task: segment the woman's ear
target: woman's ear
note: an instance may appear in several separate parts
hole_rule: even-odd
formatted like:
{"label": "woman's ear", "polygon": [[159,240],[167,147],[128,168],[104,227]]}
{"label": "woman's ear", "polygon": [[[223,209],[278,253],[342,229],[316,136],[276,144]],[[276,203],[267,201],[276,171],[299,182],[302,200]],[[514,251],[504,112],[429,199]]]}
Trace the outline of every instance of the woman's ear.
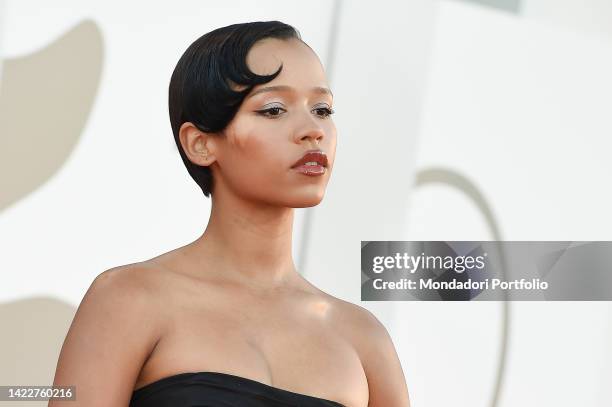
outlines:
{"label": "woman's ear", "polygon": [[189,160],[195,164],[201,166],[209,166],[215,161],[214,144],[211,139],[212,137],[212,133],[202,132],[191,122],[184,122],[179,129],[179,140],[184,151]]}

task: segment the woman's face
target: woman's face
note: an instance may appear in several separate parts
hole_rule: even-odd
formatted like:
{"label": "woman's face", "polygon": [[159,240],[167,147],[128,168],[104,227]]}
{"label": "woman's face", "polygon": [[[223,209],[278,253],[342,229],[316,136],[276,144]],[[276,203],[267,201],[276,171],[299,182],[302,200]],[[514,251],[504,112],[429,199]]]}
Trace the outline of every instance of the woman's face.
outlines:
{"label": "woman's face", "polygon": [[[281,73],[272,81],[255,87],[244,100],[236,115],[226,128],[222,137],[210,137],[211,149],[215,159],[211,166],[214,180],[214,194],[228,192],[246,199],[261,201],[274,205],[290,207],[308,207],[316,205],[322,200],[333,166],[336,147],[336,129],[330,113],[333,103],[323,68],[317,56],[307,45],[296,39],[284,40],[267,38],[258,42],[251,48],[247,57],[247,63],[251,70],[258,74],[271,74],[283,63]],[[322,150],[327,158],[327,166],[306,168],[308,175],[291,167],[309,150]],[[321,175],[311,175],[320,171]]]}

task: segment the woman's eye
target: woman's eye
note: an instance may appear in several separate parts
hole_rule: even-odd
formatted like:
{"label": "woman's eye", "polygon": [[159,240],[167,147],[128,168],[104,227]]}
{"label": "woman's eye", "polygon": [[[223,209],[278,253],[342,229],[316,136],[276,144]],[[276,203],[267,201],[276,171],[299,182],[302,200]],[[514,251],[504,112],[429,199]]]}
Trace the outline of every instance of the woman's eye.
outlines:
{"label": "woman's eye", "polygon": [[255,111],[259,114],[267,117],[274,118],[280,116],[282,110],[283,111],[285,110],[279,107],[271,107],[271,108]]}
{"label": "woman's eye", "polygon": [[333,109],[325,107],[320,107],[322,108],[318,108],[314,109],[320,117],[326,118],[330,116],[334,113],[335,113]]}
{"label": "woman's eye", "polygon": [[[260,115],[270,118],[277,118],[281,116],[283,112],[286,112],[286,110],[280,107],[272,107],[266,109],[255,111]],[[330,108],[326,107],[321,107],[313,109],[320,118],[326,118],[332,115],[335,111]]]}

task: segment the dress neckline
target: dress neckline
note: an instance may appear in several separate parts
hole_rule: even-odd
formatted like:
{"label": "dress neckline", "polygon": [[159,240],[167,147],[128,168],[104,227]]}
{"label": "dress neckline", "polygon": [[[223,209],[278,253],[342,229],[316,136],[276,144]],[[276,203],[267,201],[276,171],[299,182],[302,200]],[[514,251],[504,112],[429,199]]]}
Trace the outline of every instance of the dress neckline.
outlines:
{"label": "dress neckline", "polygon": [[340,407],[347,407],[339,402],[314,396],[295,392],[277,387],[252,379],[232,374],[222,372],[210,371],[199,371],[195,372],[183,372],[164,377],[153,382],[147,384],[133,391],[132,398],[144,393],[152,390],[156,387],[161,386],[169,382],[173,382],[179,379],[187,378],[197,376],[214,376],[222,378],[223,377],[255,386],[258,386],[267,390],[273,393],[289,395],[297,397],[309,398],[315,400],[328,402]]}

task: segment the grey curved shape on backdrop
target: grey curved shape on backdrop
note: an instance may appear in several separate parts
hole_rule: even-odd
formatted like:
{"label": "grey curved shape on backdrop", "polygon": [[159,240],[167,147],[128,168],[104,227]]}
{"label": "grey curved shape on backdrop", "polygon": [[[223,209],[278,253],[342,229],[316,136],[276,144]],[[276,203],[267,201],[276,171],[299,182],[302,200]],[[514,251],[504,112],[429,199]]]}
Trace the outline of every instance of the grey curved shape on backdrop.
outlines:
{"label": "grey curved shape on backdrop", "polygon": [[462,0],[462,1],[476,4],[482,6],[488,7],[499,10],[516,14],[520,14],[523,0]]}
{"label": "grey curved shape on backdrop", "polygon": [[[502,238],[500,230],[490,206],[482,193],[473,182],[466,177],[451,169],[439,167],[432,167],[418,171],[415,181],[415,189],[430,184],[442,184],[457,189],[469,198],[475,205],[484,217],[494,240],[501,241]],[[506,297],[506,301],[502,301],[502,326],[501,339],[496,378],[489,406],[494,407],[498,406],[502,388],[503,380],[506,370],[508,350],[509,333],[510,303]],[[507,260],[504,255],[503,250],[499,254],[502,265],[501,270],[502,276],[506,274],[507,266]]]}
{"label": "grey curved shape on backdrop", "polygon": [[4,60],[0,88],[0,212],[38,188],[51,178],[67,160],[80,138],[95,99],[100,82],[103,59],[103,39],[100,29],[94,21],[86,20],[74,27],[43,49],[27,56]]}

